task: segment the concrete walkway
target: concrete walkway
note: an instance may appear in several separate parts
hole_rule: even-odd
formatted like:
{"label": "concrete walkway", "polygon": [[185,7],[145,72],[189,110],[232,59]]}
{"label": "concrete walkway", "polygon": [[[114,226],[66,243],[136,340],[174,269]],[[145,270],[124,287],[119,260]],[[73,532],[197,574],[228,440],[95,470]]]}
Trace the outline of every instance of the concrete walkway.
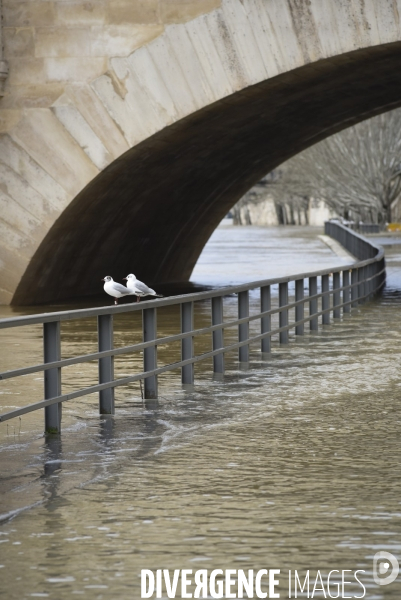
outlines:
{"label": "concrete walkway", "polygon": [[227,219],[216,229],[205,247],[191,276],[191,281],[197,284],[215,286],[235,285],[239,283],[300,273],[352,263],[352,257],[344,252],[341,246],[332,244],[328,245],[321,227],[275,227],[233,226]]}

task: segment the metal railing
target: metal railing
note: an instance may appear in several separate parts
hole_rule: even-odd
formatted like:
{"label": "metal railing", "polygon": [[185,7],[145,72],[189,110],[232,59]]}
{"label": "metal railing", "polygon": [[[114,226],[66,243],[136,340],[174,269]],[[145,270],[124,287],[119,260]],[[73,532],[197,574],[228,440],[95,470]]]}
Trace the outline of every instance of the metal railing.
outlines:
{"label": "metal railing", "polygon": [[347,222],[347,227],[361,234],[374,234],[379,233],[386,230],[385,224],[368,223],[356,222]]}
{"label": "metal railing", "polygon": [[[323,325],[330,323],[330,313],[336,319],[381,291],[385,281],[385,263],[383,250],[339,223],[327,222],[324,231],[343,245],[359,261],[348,265],[275,279],[270,279],[203,292],[119,306],[48,313],[0,320],[0,329],[43,323],[43,341],[44,363],[0,373],[2,380],[44,371],[44,400],[1,414],[0,422],[40,409],[45,410],[45,432],[58,433],[61,429],[61,408],[63,402],[98,392],[100,414],[114,414],[114,388],[140,380],[144,380],[144,399],[158,398],[158,374],[180,368],[182,384],[194,383],[194,364],[212,358],[214,373],[224,373],[226,353],[238,350],[238,361],[248,362],[250,345],[258,342],[262,353],[270,353],[272,336],[278,335],[280,344],[289,343],[289,330],[294,329],[295,335],[303,336],[307,322],[311,331],[317,331],[319,316]],[[64,321],[83,319],[96,316],[98,333],[98,352],[65,359],[61,358],[60,324]],[[118,348],[113,348],[113,316],[123,313],[142,311],[143,342]],[[62,393],[62,368],[98,359],[98,384],[66,394]],[[157,338],[157,311],[165,306],[179,305],[181,312],[181,332],[174,335]],[[143,351],[143,371],[114,380],[114,356]],[[157,346],[181,341],[181,361],[160,366],[157,362]],[[194,303],[211,299],[211,326],[194,330]],[[238,319],[224,322],[223,311],[224,296],[238,294]],[[212,350],[198,355],[194,354],[194,337],[211,334]],[[260,311],[255,315],[249,315],[249,291],[260,288]],[[230,327],[238,327],[238,342],[224,345],[224,330]],[[271,288],[278,284],[279,295],[277,308],[271,306]],[[260,321],[260,334],[250,336],[250,322]],[[295,282],[295,301],[289,302],[288,287],[290,282]],[[277,313],[279,317],[279,327],[272,328],[272,317]],[[294,308],[295,320],[289,323],[289,312]],[[308,295],[304,296],[305,280],[308,280]],[[318,292],[318,278],[322,279]]]}

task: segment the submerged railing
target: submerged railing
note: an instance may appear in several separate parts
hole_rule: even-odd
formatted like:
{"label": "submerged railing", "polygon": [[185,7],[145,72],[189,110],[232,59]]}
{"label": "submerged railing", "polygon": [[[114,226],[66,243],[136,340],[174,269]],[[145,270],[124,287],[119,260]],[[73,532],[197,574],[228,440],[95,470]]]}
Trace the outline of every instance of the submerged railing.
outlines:
{"label": "submerged railing", "polygon": [[[336,222],[327,222],[324,231],[339,242],[360,261],[353,264],[276,279],[257,281],[242,285],[223,288],[217,290],[117,306],[49,313],[0,320],[0,329],[43,323],[43,340],[44,362],[38,365],[0,373],[0,379],[8,379],[44,371],[44,400],[0,415],[0,422],[40,409],[45,410],[45,432],[58,433],[61,429],[61,408],[63,402],[94,393],[99,392],[99,409],[101,414],[114,414],[114,388],[144,379],[144,399],[158,398],[158,374],[180,368],[182,384],[194,383],[194,363],[212,358],[214,373],[225,373],[224,354],[238,349],[239,362],[249,362],[249,346],[259,341],[262,354],[271,352],[271,337],[278,334],[280,345],[289,343],[289,330],[295,329],[295,335],[302,336],[307,322],[311,331],[317,331],[320,316],[322,324],[330,324],[330,312],[335,319],[379,293],[385,282],[384,250]],[[98,352],[61,360],[60,325],[62,321],[83,319],[89,317],[97,317],[98,331]],[[123,313],[142,311],[143,342],[113,349],[113,316]],[[62,395],[62,368],[67,366],[98,360],[98,384]],[[181,331],[175,335],[157,338],[157,309],[180,304],[181,314]],[[143,351],[143,371],[123,378],[114,379],[114,356]],[[157,346],[171,343],[181,341],[181,361],[157,367]],[[194,330],[194,303],[211,299],[211,326]],[[238,320],[223,321],[223,298],[238,293]],[[211,333],[212,351],[194,355],[194,337]],[[255,315],[249,315],[249,291],[260,288],[260,311]],[[224,346],[224,330],[230,327],[238,327],[238,342]],[[271,304],[271,285],[279,286],[279,305],[274,309]],[[249,324],[256,320],[260,321],[260,334],[250,336]],[[288,286],[290,282],[295,282],[295,302],[289,302]],[[279,328],[272,329],[271,316],[279,313]],[[295,320],[289,323],[289,312],[294,308]],[[308,280],[308,296],[304,294],[305,280]],[[318,292],[318,278],[322,279]]]}

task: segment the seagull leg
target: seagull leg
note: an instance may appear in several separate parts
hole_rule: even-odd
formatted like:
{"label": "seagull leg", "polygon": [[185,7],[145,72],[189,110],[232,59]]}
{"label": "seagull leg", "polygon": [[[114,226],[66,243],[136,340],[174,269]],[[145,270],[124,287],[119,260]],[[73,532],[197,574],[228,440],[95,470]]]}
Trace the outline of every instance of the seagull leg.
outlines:
{"label": "seagull leg", "polygon": [[116,297],[114,303],[116,305],[118,305],[118,300]]}
{"label": "seagull leg", "polygon": [[140,296],[137,296],[137,303],[140,302]]}

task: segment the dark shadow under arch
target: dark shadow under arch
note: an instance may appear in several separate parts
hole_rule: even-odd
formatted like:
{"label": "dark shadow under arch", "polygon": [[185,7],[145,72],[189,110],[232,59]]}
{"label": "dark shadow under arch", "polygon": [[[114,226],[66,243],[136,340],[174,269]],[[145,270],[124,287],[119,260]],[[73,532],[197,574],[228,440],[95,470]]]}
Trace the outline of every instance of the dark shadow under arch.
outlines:
{"label": "dark shadow under arch", "polygon": [[401,41],[358,51],[313,63],[247,88],[209,106],[181,120],[134,147],[116,160],[87,185],[60,216],[39,247],[20,282],[13,299],[15,305],[45,303],[94,295],[101,291],[100,279],[108,273],[118,280],[131,271],[150,284],[187,280],[206,242],[222,218],[239,198],[266,173],[305,148],[350,125],[401,105]]}

